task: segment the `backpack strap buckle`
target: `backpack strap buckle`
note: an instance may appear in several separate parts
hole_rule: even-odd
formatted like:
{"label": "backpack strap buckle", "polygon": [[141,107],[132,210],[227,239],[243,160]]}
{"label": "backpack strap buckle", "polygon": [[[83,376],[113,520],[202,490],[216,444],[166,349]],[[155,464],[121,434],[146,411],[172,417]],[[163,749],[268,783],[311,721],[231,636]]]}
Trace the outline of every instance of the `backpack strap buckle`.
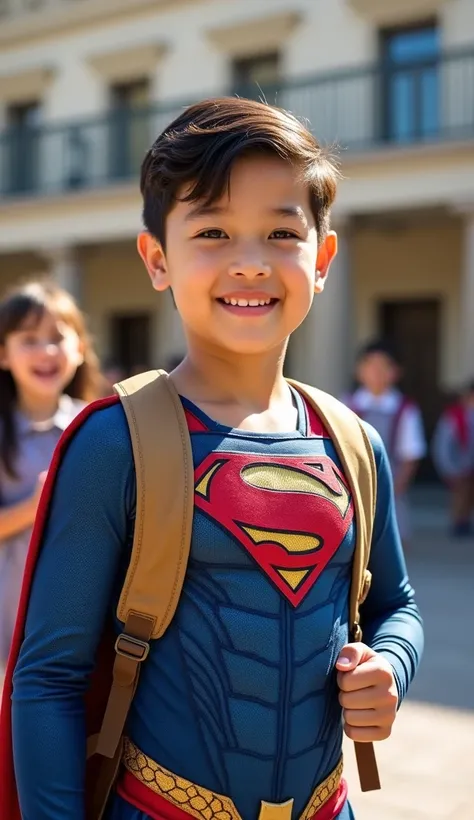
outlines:
{"label": "backpack strap buckle", "polygon": [[150,650],[150,646],[149,642],[136,638],[125,633],[120,633],[117,638],[115,644],[115,650],[116,654],[131,660],[141,663],[147,658]]}

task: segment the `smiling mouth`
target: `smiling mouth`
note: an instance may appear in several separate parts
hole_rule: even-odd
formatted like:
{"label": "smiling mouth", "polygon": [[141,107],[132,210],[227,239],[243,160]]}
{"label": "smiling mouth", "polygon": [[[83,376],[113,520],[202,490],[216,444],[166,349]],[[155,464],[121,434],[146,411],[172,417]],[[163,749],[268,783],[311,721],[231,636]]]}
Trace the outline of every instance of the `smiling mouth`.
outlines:
{"label": "smiling mouth", "polygon": [[45,370],[36,369],[32,370],[33,375],[37,377],[44,378],[51,378],[57,376],[59,373],[59,368],[52,368]]}
{"label": "smiling mouth", "polygon": [[258,308],[266,308],[270,307],[278,302],[278,299],[269,297],[265,299],[250,299],[227,297],[223,297],[216,300],[220,303],[228,307],[247,308],[253,309]]}

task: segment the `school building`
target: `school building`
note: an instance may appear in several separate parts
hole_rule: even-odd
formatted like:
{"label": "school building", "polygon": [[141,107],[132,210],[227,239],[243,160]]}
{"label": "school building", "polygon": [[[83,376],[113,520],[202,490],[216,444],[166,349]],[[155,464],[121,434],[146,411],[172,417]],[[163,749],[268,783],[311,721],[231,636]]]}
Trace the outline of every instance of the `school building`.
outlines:
{"label": "school building", "polygon": [[348,385],[356,345],[376,334],[391,335],[405,358],[407,388],[421,403],[430,430],[443,393],[474,374],[474,0],[0,0],[0,290],[13,280],[48,270],[77,296],[88,314],[101,356],[116,358],[127,366],[156,366],[182,352],[182,332],[170,299],[153,293],[135,250],[135,236],[141,224],[137,174],[142,155],[159,132],[184,105],[206,96],[235,93],[265,98],[307,119],[320,140],[340,148],[343,175],[333,223],[339,234],[340,250],[327,289],[290,345],[288,371],[337,393]]}

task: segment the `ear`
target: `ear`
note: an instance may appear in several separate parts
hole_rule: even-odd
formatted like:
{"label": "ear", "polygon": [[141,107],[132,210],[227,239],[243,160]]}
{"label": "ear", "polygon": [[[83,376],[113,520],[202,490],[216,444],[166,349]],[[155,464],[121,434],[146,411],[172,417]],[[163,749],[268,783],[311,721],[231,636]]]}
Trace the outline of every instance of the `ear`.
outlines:
{"label": "ear", "polygon": [[138,252],[144,263],[150,278],[153,286],[156,291],[165,291],[170,285],[165,255],[162,246],[152,235],[147,232],[141,232],[137,238],[137,246]]}
{"label": "ear", "polygon": [[316,268],[315,288],[314,286],[315,293],[322,293],[329,272],[330,266],[337,253],[337,236],[335,232],[331,231],[326,236],[319,248],[317,258]]}

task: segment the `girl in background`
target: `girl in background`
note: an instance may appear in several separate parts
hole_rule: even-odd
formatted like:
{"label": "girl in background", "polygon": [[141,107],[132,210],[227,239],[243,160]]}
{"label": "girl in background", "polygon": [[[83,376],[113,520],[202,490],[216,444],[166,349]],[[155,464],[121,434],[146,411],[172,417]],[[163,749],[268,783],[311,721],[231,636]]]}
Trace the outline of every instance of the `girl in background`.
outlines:
{"label": "girl in background", "polygon": [[61,434],[86,403],[97,397],[100,383],[98,362],[87,333],[84,318],[70,295],[52,283],[35,281],[10,291],[0,303],[0,666],[6,663],[14,627],[28,545],[41,491],[54,450]]}

